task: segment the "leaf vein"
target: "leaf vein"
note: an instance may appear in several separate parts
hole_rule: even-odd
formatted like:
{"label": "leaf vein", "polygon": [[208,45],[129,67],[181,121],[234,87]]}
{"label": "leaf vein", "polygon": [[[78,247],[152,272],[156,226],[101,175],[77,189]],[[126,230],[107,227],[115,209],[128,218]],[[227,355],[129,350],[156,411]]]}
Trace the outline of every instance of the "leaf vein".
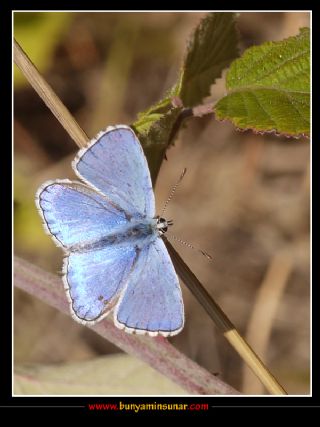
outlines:
{"label": "leaf vein", "polygon": [[271,115],[262,104],[256,92],[252,92],[252,94],[254,97],[257,103],[260,108],[264,113],[272,124],[276,127],[277,127],[277,123]]}
{"label": "leaf vein", "polygon": [[[292,57],[287,59],[269,70],[266,74],[259,75],[256,79],[250,82],[253,85],[263,79],[271,75],[281,68],[284,65],[304,55],[309,52],[309,49],[304,50],[306,51],[301,52],[295,56]],[[266,56],[271,52],[267,52],[255,61],[251,62],[252,63],[246,64],[242,63],[245,69],[243,72],[244,75],[240,77],[242,79],[243,79],[247,78],[246,71],[252,70],[254,68],[262,63],[266,61]],[[238,77],[236,72],[236,76],[234,76],[239,80],[239,76]],[[238,80],[237,84],[241,83],[242,82]],[[241,58],[240,60],[237,61],[241,61]]]}

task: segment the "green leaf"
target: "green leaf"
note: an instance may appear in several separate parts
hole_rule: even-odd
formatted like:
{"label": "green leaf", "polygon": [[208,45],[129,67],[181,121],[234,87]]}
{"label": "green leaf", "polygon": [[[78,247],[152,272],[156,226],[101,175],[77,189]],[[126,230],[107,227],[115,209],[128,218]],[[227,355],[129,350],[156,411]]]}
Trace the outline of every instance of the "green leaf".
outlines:
{"label": "green leaf", "polygon": [[182,395],[188,393],[187,392],[167,378],[143,362],[131,356],[123,354],[116,354],[118,355],[107,356],[87,361],[68,363],[56,365],[42,365],[36,364],[22,365],[18,365],[15,370],[14,381],[14,390],[15,394],[24,395],[29,395],[33,394],[42,395],[77,395],[104,395],[127,394],[177,394]]}
{"label": "green leaf", "polygon": [[237,37],[234,22],[235,15],[231,13],[209,13],[200,23],[195,32],[189,45],[183,67],[177,82],[164,98],[147,110],[138,115],[138,120],[131,125],[142,143],[148,161],[153,183],[154,183],[168,147],[174,142],[174,138],[179,127],[177,121],[183,108],[178,104],[174,106],[173,99],[182,100],[184,106],[193,106],[199,104],[205,96],[210,94],[210,87],[214,82],[216,78],[220,76],[223,69],[228,66],[232,59],[237,56]]}
{"label": "green leaf", "polygon": [[293,136],[309,135],[310,121],[310,51],[309,28],[302,28],[299,35],[277,42],[269,42],[247,49],[241,58],[233,62],[227,75],[227,88],[230,92],[216,104],[215,109],[216,117],[221,120],[229,119],[240,129],[252,129],[258,132],[273,132]]}
{"label": "green leaf", "polygon": [[[210,94],[210,87],[214,82],[216,78],[220,76],[223,69],[228,66],[232,59],[237,56],[237,38],[234,23],[234,13],[209,13],[201,22],[194,34],[189,46],[184,64],[177,82],[164,98],[147,110],[138,115],[138,120],[131,125],[141,142],[148,160],[153,183],[154,184],[167,149],[173,142],[180,124],[177,120],[183,109],[179,104],[179,98],[185,106],[191,106],[199,104],[205,96]],[[178,105],[173,105],[176,97]]]}
{"label": "green leaf", "polygon": [[182,71],[181,80],[180,96],[185,106],[192,107],[201,103],[204,97],[210,95],[210,87],[221,74],[224,68],[228,67],[232,60],[238,56],[237,41],[237,32],[235,26],[235,14],[228,12],[218,12],[214,13],[209,13],[200,23],[196,29],[189,43]]}

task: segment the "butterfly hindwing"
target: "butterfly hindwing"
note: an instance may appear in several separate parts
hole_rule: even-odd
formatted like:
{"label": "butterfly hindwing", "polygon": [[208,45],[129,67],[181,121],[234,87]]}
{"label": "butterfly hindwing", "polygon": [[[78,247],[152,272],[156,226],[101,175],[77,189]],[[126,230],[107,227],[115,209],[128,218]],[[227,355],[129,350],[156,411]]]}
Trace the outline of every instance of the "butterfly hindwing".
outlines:
{"label": "butterfly hindwing", "polygon": [[109,246],[87,252],[75,252],[66,257],[64,263],[64,282],[71,306],[71,310],[76,319],[82,323],[95,322],[104,317],[113,308],[114,303],[123,287],[126,283],[131,272],[133,270],[137,255],[135,248],[130,245],[123,245]]}
{"label": "butterfly hindwing", "polygon": [[123,291],[115,309],[114,316],[115,322],[118,327],[123,328],[128,332],[147,333],[150,335],[156,335],[160,334],[166,336],[177,334],[183,327],[184,321],[184,310],[181,291],[179,281],[164,243],[161,238],[157,238],[154,242],[144,248],[139,255],[135,268],[126,287]]}

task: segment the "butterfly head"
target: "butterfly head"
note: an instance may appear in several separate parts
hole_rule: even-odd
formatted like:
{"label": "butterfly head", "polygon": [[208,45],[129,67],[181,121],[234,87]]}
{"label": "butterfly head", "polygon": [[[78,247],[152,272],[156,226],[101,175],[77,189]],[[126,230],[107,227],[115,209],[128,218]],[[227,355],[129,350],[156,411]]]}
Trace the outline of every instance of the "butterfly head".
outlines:
{"label": "butterfly head", "polygon": [[160,235],[162,235],[167,232],[168,228],[168,227],[173,225],[173,221],[171,220],[167,220],[159,216],[157,216],[156,219],[156,226],[158,231]]}

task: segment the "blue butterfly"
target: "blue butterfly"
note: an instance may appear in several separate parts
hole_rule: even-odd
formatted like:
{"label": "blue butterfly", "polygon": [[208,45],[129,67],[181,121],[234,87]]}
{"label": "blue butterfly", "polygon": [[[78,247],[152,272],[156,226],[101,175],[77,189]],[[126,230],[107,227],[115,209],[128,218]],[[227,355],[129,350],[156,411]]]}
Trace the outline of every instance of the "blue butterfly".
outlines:
{"label": "blue butterfly", "polygon": [[130,127],[121,125],[108,128],[91,141],[86,148],[81,149],[72,163],[74,171],[82,181],[58,180],[45,182],[38,190],[36,196],[36,204],[43,219],[45,228],[59,247],[62,247],[66,255],[63,268],[63,279],[73,318],[83,324],[95,324],[114,310],[114,322],[116,326],[130,333],[167,336],[179,333],[184,326],[184,309],[179,281],[164,243],[161,237],[172,223],[155,216],[155,202],[151,179],[146,158],[139,141]]}

